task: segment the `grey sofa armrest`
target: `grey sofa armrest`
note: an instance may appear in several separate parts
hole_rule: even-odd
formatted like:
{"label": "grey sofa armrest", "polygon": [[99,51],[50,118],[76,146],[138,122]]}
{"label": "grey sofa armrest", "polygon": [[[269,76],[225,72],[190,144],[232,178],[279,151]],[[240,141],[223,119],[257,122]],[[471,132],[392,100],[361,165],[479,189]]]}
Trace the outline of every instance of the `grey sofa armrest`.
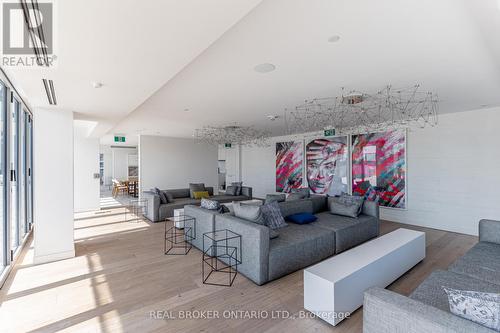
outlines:
{"label": "grey sofa armrest", "polygon": [[269,247],[270,243],[269,236],[269,227],[250,222],[228,214],[215,215],[215,224],[217,230],[226,229],[241,235],[241,258],[242,262],[238,267],[238,271],[259,285],[265,284],[268,280],[269,252]]}
{"label": "grey sofa armrest", "polygon": [[[192,235],[196,238],[190,242],[201,251],[203,251],[203,234],[209,232],[213,232],[215,229],[215,217],[219,212],[205,209],[192,205],[185,205],[184,208],[184,214],[189,216],[195,218],[196,222],[195,234]],[[205,246],[209,246],[209,244],[205,244]]]}
{"label": "grey sofa armrest", "polygon": [[397,332],[403,333],[410,332],[415,333],[420,332],[447,333],[456,332],[464,333],[469,332],[484,333],[493,331],[485,327],[434,307],[382,288],[372,288],[364,293],[363,318],[363,333],[376,333]]}
{"label": "grey sofa armrest", "polygon": [[248,197],[250,199],[252,199],[252,189],[251,187],[243,186],[242,187],[242,195]]}
{"label": "grey sofa armrest", "polygon": [[500,244],[500,221],[483,219],[479,221],[479,241],[489,242],[492,243]]}
{"label": "grey sofa armrest", "polygon": [[156,194],[150,191],[146,191],[142,192],[142,198],[148,200],[147,203],[147,212],[146,216],[150,221],[154,222],[158,222],[159,220],[159,215],[160,199],[159,195]]}

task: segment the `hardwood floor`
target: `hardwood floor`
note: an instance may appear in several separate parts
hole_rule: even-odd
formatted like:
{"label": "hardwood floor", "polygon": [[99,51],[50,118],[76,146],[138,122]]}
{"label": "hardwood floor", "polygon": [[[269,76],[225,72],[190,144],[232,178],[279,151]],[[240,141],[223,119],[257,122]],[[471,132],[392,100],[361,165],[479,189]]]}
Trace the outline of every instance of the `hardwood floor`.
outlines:
{"label": "hardwood floor", "polygon": [[[164,256],[163,251],[163,223],[124,222],[123,207],[108,210],[77,215],[75,223],[76,258],[40,265],[32,265],[32,244],[23,251],[22,257],[0,292],[0,332],[209,332],[362,332],[362,308],[335,328],[316,318],[297,318],[302,314],[310,314],[303,309],[303,272],[299,271],[260,287],[241,275],[237,276],[233,287],[220,287],[201,284],[201,252],[194,248],[185,256]],[[407,295],[432,271],[439,268],[445,268],[477,242],[477,237],[383,221],[382,234],[401,227],[425,231],[427,244],[427,258],[391,285],[389,289]],[[183,311],[218,311],[221,317],[229,311],[256,311],[255,315],[272,315],[276,318],[260,319],[249,318],[237,319],[181,319]],[[156,316],[168,316],[177,318],[153,319],[150,313],[155,311]],[[284,318],[288,312],[291,318]]]}

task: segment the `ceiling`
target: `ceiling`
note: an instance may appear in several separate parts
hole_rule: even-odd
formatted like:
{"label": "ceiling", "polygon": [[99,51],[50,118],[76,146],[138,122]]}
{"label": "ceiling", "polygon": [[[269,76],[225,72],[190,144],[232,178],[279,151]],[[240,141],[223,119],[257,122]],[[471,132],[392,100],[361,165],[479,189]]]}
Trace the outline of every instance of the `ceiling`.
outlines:
{"label": "ceiling", "polygon": [[[225,125],[235,123],[269,128],[280,135],[284,125],[280,119],[270,123],[266,115],[282,115],[285,108],[292,108],[306,99],[338,95],[343,87],[372,93],[389,84],[400,88],[419,83],[424,89],[438,93],[441,113],[466,111],[500,104],[500,5],[498,0],[309,0],[145,1],[77,1],[59,2],[60,63],[52,73],[61,107],[75,110],[82,119],[98,120],[95,133],[138,135],[142,134],[190,137],[196,128],[205,125]],[[45,106],[46,102],[39,77],[32,83],[31,73],[18,72],[14,73],[33,104]],[[260,63],[273,63],[277,70],[264,74],[253,70]],[[102,81],[105,87],[93,89],[91,81]],[[340,40],[334,44],[327,40],[334,35],[340,35]]]}
{"label": "ceiling", "polygon": [[[150,0],[146,1],[132,0],[73,0],[69,1],[55,1],[55,52],[57,62],[55,68],[41,69],[10,67],[5,68],[32,107],[49,107],[42,82],[42,77],[54,80],[58,103],[53,109],[64,109],[73,111],[77,119],[99,121],[92,134],[100,136],[105,133],[178,73],[258,4],[262,0]],[[97,90],[93,86],[92,82],[100,82],[104,85]]]}

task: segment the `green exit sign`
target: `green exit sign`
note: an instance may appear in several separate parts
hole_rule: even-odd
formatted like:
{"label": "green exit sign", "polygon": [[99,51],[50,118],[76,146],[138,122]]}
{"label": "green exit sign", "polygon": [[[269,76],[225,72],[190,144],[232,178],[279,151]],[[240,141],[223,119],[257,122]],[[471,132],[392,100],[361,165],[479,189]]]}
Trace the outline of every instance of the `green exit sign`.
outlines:
{"label": "green exit sign", "polygon": [[232,146],[232,144],[230,143],[225,143],[224,146],[226,148],[231,148]]}
{"label": "green exit sign", "polygon": [[125,142],[125,136],[114,136],[114,142]]}
{"label": "green exit sign", "polygon": [[324,136],[327,137],[331,136],[335,136],[335,129],[327,129],[325,130],[324,131]]}

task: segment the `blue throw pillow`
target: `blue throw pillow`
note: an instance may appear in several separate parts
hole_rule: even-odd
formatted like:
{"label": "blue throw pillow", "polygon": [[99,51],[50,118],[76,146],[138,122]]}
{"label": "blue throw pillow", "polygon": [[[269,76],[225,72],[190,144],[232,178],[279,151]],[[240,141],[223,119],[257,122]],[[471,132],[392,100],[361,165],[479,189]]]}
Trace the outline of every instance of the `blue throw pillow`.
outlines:
{"label": "blue throw pillow", "polygon": [[307,224],[313,222],[317,220],[317,217],[310,213],[299,213],[291,215],[290,215],[286,218],[287,220],[296,224]]}

